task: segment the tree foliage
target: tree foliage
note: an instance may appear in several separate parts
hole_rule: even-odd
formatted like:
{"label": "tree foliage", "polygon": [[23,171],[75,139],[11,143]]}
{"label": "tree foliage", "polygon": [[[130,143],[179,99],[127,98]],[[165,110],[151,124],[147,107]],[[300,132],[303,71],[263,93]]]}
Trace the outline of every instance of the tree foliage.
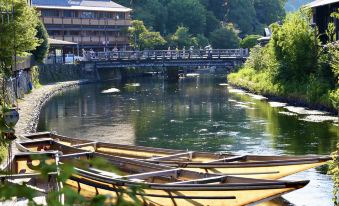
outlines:
{"label": "tree foliage", "polygon": [[154,49],[161,46],[165,44],[166,42],[159,32],[153,32],[148,30],[145,26],[143,22],[138,20],[134,20],[133,22],[132,20],[132,25],[128,30],[130,37],[131,44],[133,48],[141,50],[146,49]]}
{"label": "tree foliage", "polygon": [[153,31],[157,31],[168,38],[176,32],[178,27],[186,27],[193,36],[203,35],[211,41],[211,33],[221,28],[223,24],[233,24],[240,32],[239,34],[242,38],[250,34],[259,34],[263,33],[263,28],[274,22],[281,20],[285,16],[284,7],[285,0],[115,0],[120,4],[133,8],[133,18],[139,20],[144,21],[146,27]]}
{"label": "tree foliage", "polygon": [[320,52],[318,45],[320,44],[315,31],[310,25],[308,15],[303,12],[298,12],[296,13],[287,15],[283,25],[274,24],[272,27],[272,38],[269,45],[274,52],[274,58],[280,63],[280,67],[277,71],[277,78],[280,80],[299,80],[317,71],[317,62]]}
{"label": "tree foliage", "polygon": [[170,0],[170,1],[167,7],[168,13],[168,21],[167,25],[168,27],[168,31],[171,33],[175,32],[179,24],[180,25],[186,27],[189,29],[190,33],[195,34],[200,34],[204,32],[205,31],[206,23],[206,11],[202,4],[199,1],[195,0]]}
{"label": "tree foliage", "polygon": [[262,28],[262,27],[256,18],[256,12],[254,6],[254,0],[228,0],[227,2],[227,6],[226,21],[228,22],[232,22],[235,26],[241,30],[241,34],[244,34],[242,35],[248,34],[259,33]]}
{"label": "tree foliage", "polygon": [[36,49],[32,52],[35,58],[35,59],[38,63],[42,63],[43,59],[47,56],[49,50],[48,35],[47,31],[43,23],[39,20],[36,28],[37,32],[36,36],[39,40],[40,45],[36,47]]}
{"label": "tree foliage", "polygon": [[252,49],[248,58],[244,66],[239,72],[229,75],[229,81],[234,84],[244,87],[259,93],[270,95],[281,96],[296,101],[308,102],[311,105],[315,106],[320,104],[329,107],[333,107],[333,102],[339,103],[338,77],[337,68],[339,64],[335,57],[338,50],[330,50],[330,52],[325,52],[319,46],[319,40],[315,30],[309,24],[310,20],[308,15],[308,11],[305,10],[287,15],[282,25],[276,24],[271,25],[272,33],[272,37],[268,45],[264,47],[257,46]]}
{"label": "tree foliage", "polygon": [[[37,27],[38,21],[38,17],[34,9],[30,7],[27,7],[27,4],[25,0],[14,0],[14,19],[8,18],[10,21],[5,21],[5,23],[0,25],[1,26],[0,33],[0,66],[1,72],[7,74],[5,75],[10,75],[11,67],[13,64],[13,57],[15,54],[20,57],[23,57],[30,53],[28,51],[33,51],[39,44],[39,40],[36,36],[37,32],[35,28]],[[0,6],[2,11],[11,9],[11,4],[4,0],[0,0]]]}
{"label": "tree foliage", "polygon": [[210,34],[210,41],[213,48],[220,49],[231,49],[238,48],[239,46],[239,41],[240,41],[236,33],[232,27],[228,26],[221,28],[214,31]]}
{"label": "tree foliage", "polygon": [[286,1],[287,0],[254,0],[254,6],[257,18],[260,23],[266,25],[270,25],[270,24],[278,21],[283,19],[286,15],[284,5],[285,7]]}
{"label": "tree foliage", "polygon": [[189,29],[185,27],[181,26],[182,27],[178,27],[176,31],[170,38],[170,45],[171,47],[175,47],[179,49],[183,49],[185,47],[186,49],[197,44],[195,40],[189,32]]}
{"label": "tree foliage", "polygon": [[249,35],[247,36],[243,39],[240,41],[240,47],[243,48],[252,48],[256,45],[258,44],[258,39],[262,37],[263,36],[257,35]]}

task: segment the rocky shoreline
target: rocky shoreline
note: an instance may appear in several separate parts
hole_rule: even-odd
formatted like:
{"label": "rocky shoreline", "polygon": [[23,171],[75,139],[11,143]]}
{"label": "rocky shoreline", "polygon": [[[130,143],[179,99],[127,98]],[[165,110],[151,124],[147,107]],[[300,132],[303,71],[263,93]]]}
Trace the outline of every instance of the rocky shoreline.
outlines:
{"label": "rocky shoreline", "polygon": [[48,100],[56,94],[68,88],[90,83],[93,81],[87,80],[79,80],[77,81],[73,81],[61,82],[45,85],[42,86],[36,89],[33,89],[31,93],[25,95],[24,99],[19,100],[18,104],[20,117],[19,121],[15,127],[16,133],[19,136],[23,134],[34,132],[36,131],[37,126],[39,118],[40,110]]}

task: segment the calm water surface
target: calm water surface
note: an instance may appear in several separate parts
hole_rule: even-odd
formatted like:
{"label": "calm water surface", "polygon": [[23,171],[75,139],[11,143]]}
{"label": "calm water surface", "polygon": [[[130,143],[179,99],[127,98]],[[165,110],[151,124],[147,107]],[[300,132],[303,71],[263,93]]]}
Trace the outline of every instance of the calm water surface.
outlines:
{"label": "calm water surface", "polygon": [[[278,112],[286,110],[282,108],[273,108],[265,101],[256,100],[248,96],[230,93],[228,87],[218,85],[226,80],[225,78],[210,76],[203,77],[182,79],[177,83],[170,83],[160,78],[153,78],[133,79],[126,82],[119,81],[87,85],[66,91],[51,99],[42,110],[38,127],[39,131],[52,130],[64,135],[99,141],[168,148],[213,151],[229,151],[240,154],[248,153],[253,154],[290,154],[294,155],[313,154],[328,154],[333,151],[338,140],[338,129],[331,123],[317,123],[301,121],[302,116],[288,116]],[[293,205],[314,205],[329,206],[334,204],[331,202],[333,185],[331,179],[326,173],[326,168],[318,168],[290,176],[285,179],[310,179],[311,183],[306,187],[283,197]],[[114,94],[101,94],[102,90],[117,88],[122,92]],[[138,82],[141,86],[131,85]]]}

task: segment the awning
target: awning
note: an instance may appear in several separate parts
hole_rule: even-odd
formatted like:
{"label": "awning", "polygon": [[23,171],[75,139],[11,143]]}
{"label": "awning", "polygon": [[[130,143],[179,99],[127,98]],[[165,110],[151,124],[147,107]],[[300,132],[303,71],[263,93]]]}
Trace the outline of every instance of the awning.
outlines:
{"label": "awning", "polygon": [[49,41],[50,46],[74,46],[78,44],[74,42],[65,41],[56,39],[48,38],[48,43]]}
{"label": "awning", "polygon": [[339,3],[339,0],[316,0],[306,5],[306,7],[308,7],[313,8],[327,5],[335,3]]}

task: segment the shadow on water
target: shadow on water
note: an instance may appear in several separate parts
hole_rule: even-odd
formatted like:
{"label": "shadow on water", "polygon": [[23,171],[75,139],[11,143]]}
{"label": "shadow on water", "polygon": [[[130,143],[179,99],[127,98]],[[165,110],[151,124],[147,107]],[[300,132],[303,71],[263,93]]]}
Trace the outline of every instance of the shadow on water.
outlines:
{"label": "shadow on water", "polygon": [[[195,150],[218,151],[227,151],[237,153],[268,154],[328,154],[333,151],[338,140],[338,130],[331,122],[317,123],[301,121],[299,116],[289,116],[279,113],[284,108],[273,108],[266,102],[253,99],[248,96],[230,93],[226,86],[218,85],[225,81],[224,76],[181,79],[176,83],[170,83],[160,78],[150,78],[132,79],[125,81],[106,82],[99,84],[86,85],[66,91],[54,97],[46,104],[41,113],[38,127],[38,131],[53,130],[61,134],[99,141],[157,147]],[[286,197],[291,204],[284,203],[280,201],[270,202],[271,205],[303,205],[306,200],[298,198],[303,195],[308,202],[315,203],[314,205],[331,205],[331,198],[332,182],[322,169],[317,169],[320,171],[312,170],[289,177],[296,179],[311,179],[311,185]],[[120,93],[104,94],[100,92],[112,88],[120,89]]]}

